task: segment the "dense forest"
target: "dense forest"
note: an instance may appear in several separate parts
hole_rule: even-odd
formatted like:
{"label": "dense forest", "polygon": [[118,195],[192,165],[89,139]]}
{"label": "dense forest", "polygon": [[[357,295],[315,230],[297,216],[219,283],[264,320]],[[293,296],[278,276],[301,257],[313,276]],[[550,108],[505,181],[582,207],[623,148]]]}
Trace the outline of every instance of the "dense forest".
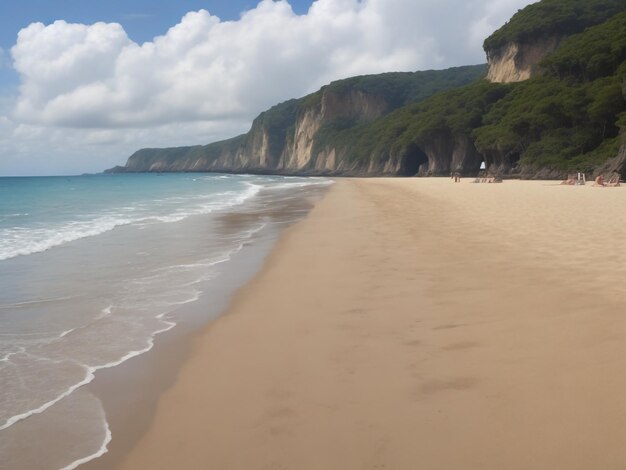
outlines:
{"label": "dense forest", "polygon": [[626,8],[624,0],[545,0],[532,4],[519,11],[502,27],[484,41],[484,50],[494,50],[508,43],[526,43],[548,36],[568,36],[581,32],[587,27],[602,23]]}

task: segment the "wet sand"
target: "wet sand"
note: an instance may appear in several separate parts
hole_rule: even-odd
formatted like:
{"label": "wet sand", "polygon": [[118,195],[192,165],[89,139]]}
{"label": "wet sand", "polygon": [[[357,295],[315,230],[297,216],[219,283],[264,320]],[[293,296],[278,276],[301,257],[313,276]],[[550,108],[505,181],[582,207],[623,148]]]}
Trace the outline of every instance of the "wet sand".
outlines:
{"label": "wet sand", "polygon": [[[81,465],[80,469],[97,470],[115,468],[145,432],[150,423],[161,394],[174,383],[179,367],[189,356],[191,345],[206,324],[214,320],[226,310],[233,293],[252,278],[259,270],[283,229],[304,217],[325,191],[325,187],[306,187],[297,192],[288,192],[279,197],[274,193],[263,192],[258,198],[236,211],[223,213],[213,220],[218,236],[227,236],[234,232],[265,223],[266,227],[261,231],[222,267],[219,276],[202,284],[202,295],[197,301],[186,304],[176,310],[175,315],[177,326],[157,337],[153,348],[149,353],[137,356],[119,366],[99,371],[94,380],[83,389],[102,403],[113,439],[107,446],[108,451],[101,457]],[[196,224],[185,228],[190,231],[201,231],[200,218]],[[38,447],[45,447],[45,443],[38,442]]]}
{"label": "wet sand", "polygon": [[240,291],[227,312],[196,338],[172,386],[161,397],[149,429],[120,463],[119,468],[304,469],[553,469],[626,468],[626,373],[626,322],[622,305],[626,272],[626,230],[626,188],[565,187],[551,182],[506,181],[502,184],[456,184],[447,179],[340,180],[304,220],[286,231],[258,276]]}

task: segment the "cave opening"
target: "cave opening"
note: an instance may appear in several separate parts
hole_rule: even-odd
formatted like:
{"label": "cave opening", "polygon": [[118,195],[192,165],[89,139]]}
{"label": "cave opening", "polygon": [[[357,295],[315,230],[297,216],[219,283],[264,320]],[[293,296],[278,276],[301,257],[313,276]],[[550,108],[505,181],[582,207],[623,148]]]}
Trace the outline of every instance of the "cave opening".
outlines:
{"label": "cave opening", "polygon": [[520,153],[514,152],[513,152],[508,155],[508,157],[510,168],[515,168],[520,160],[521,156]]}
{"label": "cave opening", "polygon": [[399,176],[413,176],[417,175],[422,165],[428,166],[428,157],[417,145],[411,144],[407,149],[402,159],[399,171]]}

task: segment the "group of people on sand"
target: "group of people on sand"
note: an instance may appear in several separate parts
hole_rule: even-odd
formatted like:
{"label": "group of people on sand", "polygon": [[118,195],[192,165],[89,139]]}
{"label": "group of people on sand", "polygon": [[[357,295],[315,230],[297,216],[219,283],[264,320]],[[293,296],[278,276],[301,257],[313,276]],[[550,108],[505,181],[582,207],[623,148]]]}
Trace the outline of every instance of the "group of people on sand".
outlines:
{"label": "group of people on sand", "polygon": [[[620,174],[616,173],[606,182],[602,173],[595,178],[593,186],[606,187],[615,187],[620,186],[621,180]],[[560,183],[562,185],[586,185],[585,175],[582,172],[575,175],[573,174],[568,175],[568,178]],[[495,176],[479,176],[472,182],[477,183],[502,183],[503,181],[501,177]],[[456,184],[461,181],[461,175],[459,172],[455,172],[450,175]]]}
{"label": "group of people on sand", "polygon": [[478,177],[472,182],[477,183],[502,183],[503,179],[501,177],[495,176],[489,176],[485,177]]}
{"label": "group of people on sand", "polygon": [[569,174],[566,180],[564,180],[559,184],[564,185],[585,185],[586,183],[585,174],[580,172],[576,174]]}
{"label": "group of people on sand", "polygon": [[601,174],[596,177],[593,186],[612,187],[620,186],[620,175],[618,174],[614,174],[608,182],[605,182],[604,178],[605,177]]}
{"label": "group of people on sand", "polygon": [[[596,177],[594,181],[593,186],[604,187],[615,187],[620,186],[620,175],[616,173],[608,180],[610,181],[605,181],[604,175],[601,174]],[[587,184],[583,173],[579,173],[576,175],[568,175],[567,179],[561,182],[562,185],[574,185],[578,184],[582,185]]]}
{"label": "group of people on sand", "polygon": [[[489,175],[491,176],[480,176],[474,179],[473,183],[502,183],[503,181],[501,177],[497,176]],[[451,174],[451,179],[454,179],[454,182],[457,183],[461,181],[461,175],[458,171]]]}

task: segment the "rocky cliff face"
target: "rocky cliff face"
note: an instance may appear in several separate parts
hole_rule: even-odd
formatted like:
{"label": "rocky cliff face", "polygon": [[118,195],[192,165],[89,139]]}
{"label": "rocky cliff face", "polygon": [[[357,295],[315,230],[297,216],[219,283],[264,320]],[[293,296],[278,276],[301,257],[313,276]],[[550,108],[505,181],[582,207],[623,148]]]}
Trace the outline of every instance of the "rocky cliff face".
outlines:
{"label": "rocky cliff face", "polygon": [[297,116],[293,136],[286,143],[277,168],[288,171],[341,172],[350,171],[350,165],[346,165],[342,158],[337,158],[341,151],[334,147],[328,146],[320,150],[316,150],[319,130],[326,124],[340,119],[349,122],[370,122],[384,115],[390,109],[390,105],[381,95],[368,94],[358,90],[351,90],[346,93],[323,92],[319,103],[305,109]]}
{"label": "rocky cliff face", "polygon": [[595,171],[593,176],[595,177],[600,174],[609,176],[615,173],[621,174],[622,179],[626,179],[626,143],[623,143],[620,148],[617,156],[613,158],[608,160],[603,166],[599,168]]}
{"label": "rocky cliff face", "polygon": [[[609,159],[601,166],[594,171],[593,178],[601,174],[608,176],[616,173],[620,174],[623,180],[626,180],[626,131],[623,127],[619,137],[621,144],[618,153],[615,157]],[[622,96],[626,102],[626,75],[622,81]]]}
{"label": "rocky cliff face", "polygon": [[213,171],[296,174],[354,175],[403,175],[416,174],[421,164],[423,173],[438,173],[441,168],[448,168],[451,164],[439,162],[440,157],[433,150],[428,158],[422,150],[406,149],[392,151],[388,148],[376,155],[361,155],[357,158],[352,158],[346,143],[340,143],[334,139],[337,133],[373,122],[392,111],[409,103],[423,100],[438,92],[470,83],[485,74],[486,66],[480,65],[454,68],[449,70],[408,73],[394,73],[357,77],[332,83],[313,94],[298,100],[291,100],[273,107],[256,118],[247,134],[232,139],[203,146],[139,150],[132,155],[125,166],[112,168],[109,172]]}
{"label": "rocky cliff face", "polygon": [[469,174],[478,172],[483,158],[476,149],[472,140],[468,135],[462,134],[455,134],[448,132],[440,132],[428,137],[427,141],[423,143],[419,147],[416,145],[413,150],[414,157],[419,163],[419,169],[418,174],[424,176],[448,175],[452,172],[458,172],[462,174]]}
{"label": "rocky cliff face", "polygon": [[282,122],[278,132],[272,118],[272,112],[264,113],[255,120],[249,133],[232,139],[203,146],[162,149],[142,149],[131,156],[125,167],[116,167],[110,172],[182,172],[189,171],[245,172],[310,175],[386,176],[443,176],[455,171],[465,175],[478,173],[481,164],[484,160],[490,170],[502,174],[508,174],[520,155],[509,155],[496,151],[478,152],[471,136],[444,129],[428,136],[424,141],[412,143],[406,147],[375,152],[357,159],[350,159],[347,147],[334,144],[319,145],[319,132],[328,123],[341,119],[353,122],[367,123],[385,115],[390,105],[379,96],[353,92],[338,95],[331,92],[324,92],[318,101],[297,109],[286,122]]}
{"label": "rocky cliff face", "polygon": [[[343,161],[336,148],[330,147],[314,152],[318,132],[323,125],[333,120],[342,119],[354,122],[367,122],[380,117],[389,110],[390,105],[382,96],[369,94],[356,90],[351,90],[345,93],[322,92],[319,100],[300,109],[278,127],[273,126],[272,115],[264,113],[255,120],[249,133],[233,139],[203,146],[163,149],[142,149],[131,156],[125,167],[117,167],[111,171],[151,172],[168,171],[230,171],[277,172],[290,174],[325,173],[331,174],[362,173],[367,172]],[[395,171],[389,168],[389,175]]]}
{"label": "rocky cliff face", "polygon": [[487,79],[495,83],[507,83],[523,81],[535,76],[539,73],[539,62],[549,54],[555,51],[563,38],[558,36],[554,36],[549,38],[541,38],[529,43],[510,42],[496,49],[486,50],[489,68],[488,72]]}

